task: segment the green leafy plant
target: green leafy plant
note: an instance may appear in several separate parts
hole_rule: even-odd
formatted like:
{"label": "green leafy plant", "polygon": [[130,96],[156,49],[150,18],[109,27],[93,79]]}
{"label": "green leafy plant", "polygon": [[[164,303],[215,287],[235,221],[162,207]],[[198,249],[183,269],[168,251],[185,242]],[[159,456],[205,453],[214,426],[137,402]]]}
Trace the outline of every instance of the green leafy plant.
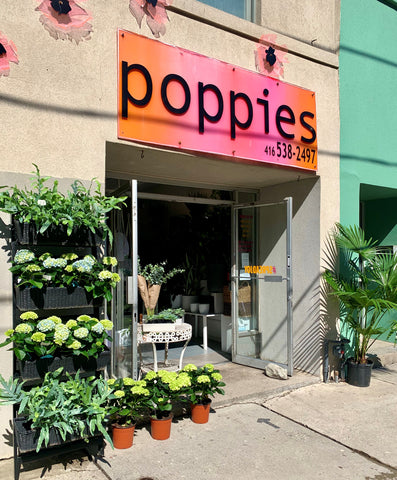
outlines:
{"label": "green leafy plant", "polygon": [[138,262],[138,287],[148,315],[153,315],[157,304],[160,292],[161,286],[176,275],[183,272],[184,270],[180,268],[174,268],[167,272],[166,269],[166,261],[159,264],[149,264],[141,268],[140,262]]}
{"label": "green leafy plant", "polygon": [[41,175],[37,164],[32,164],[35,168],[34,175],[31,179],[31,187],[20,188],[16,186],[12,187],[2,186],[1,189],[9,189],[0,193],[0,211],[14,215],[15,219],[22,223],[33,223],[42,235],[50,226],[64,226],[69,237],[75,227],[86,227],[94,233],[103,232],[103,239],[109,238],[111,244],[114,236],[106,223],[106,216],[112,209],[120,209],[127,197],[109,197],[102,195],[100,183],[94,178],[87,189],[82,182],[77,180],[71,185],[71,189],[65,194],[58,192],[58,181],[53,181],[52,187],[47,187],[46,183],[51,177]]}
{"label": "green leafy plant", "polygon": [[365,232],[357,226],[343,226],[337,223],[333,238],[338,249],[339,257],[334,259],[332,263],[323,275],[330,288],[330,295],[338,298],[341,309],[341,318],[351,335],[354,351],[354,362],[359,363],[366,363],[368,350],[378,337],[386,332],[390,335],[396,332],[397,321],[382,325],[381,321],[386,313],[397,309],[397,255],[390,253],[379,253],[376,247],[377,242],[365,239]]}
{"label": "green leafy plant", "polygon": [[106,349],[105,340],[112,340],[107,331],[113,328],[113,323],[108,320],[101,320],[85,315],[80,315],[76,320],[70,319],[63,323],[61,317],[51,316],[45,319],[39,320],[37,313],[29,311],[21,314],[20,318],[22,322],[13,329],[7,330],[5,333],[8,338],[0,345],[2,347],[13,344],[12,350],[20,361],[31,360],[36,360],[41,357],[48,356],[60,356],[81,355],[85,357],[98,357],[100,353]]}
{"label": "green leafy plant", "polygon": [[150,392],[144,380],[134,380],[128,377],[116,379],[109,379],[107,382],[112,392],[113,396],[109,401],[109,407],[108,412],[111,422],[121,426],[133,425],[149,411],[149,404]]}
{"label": "green leafy plant", "polygon": [[181,374],[185,372],[189,377],[190,381],[190,385],[183,389],[183,393],[188,396],[189,400],[194,404],[205,404],[210,402],[210,396],[214,396],[216,394],[223,394],[225,393],[222,387],[225,387],[222,376],[217,369],[216,370],[212,364],[207,364],[199,368],[193,364],[188,364],[182,370]]}
{"label": "green leafy plant", "polygon": [[185,313],[184,309],[180,308],[168,308],[170,309],[165,309],[161,311],[157,314],[150,315],[146,318],[148,323],[161,321],[174,322],[179,318],[183,317]]}
{"label": "green leafy plant", "polygon": [[172,401],[179,398],[184,388],[186,388],[190,382],[189,376],[185,372],[178,374],[177,373],[164,370],[159,370],[159,372],[149,371],[144,378],[146,385],[150,392],[149,402],[148,404],[152,412],[153,417],[160,419],[169,415],[172,409]]}
{"label": "green leafy plant", "polygon": [[47,447],[49,443],[51,429],[55,429],[60,435],[63,441],[67,441],[68,435],[75,435],[85,440],[91,435],[101,433],[112,446],[112,442],[105,428],[107,413],[107,406],[112,394],[104,378],[80,378],[79,372],[73,377],[67,374],[68,380],[60,381],[62,369],[46,374],[42,384],[25,391],[19,383],[11,380],[7,382],[0,375],[0,405],[19,404],[18,415],[25,417],[26,423],[30,425],[31,430],[37,430],[38,436],[36,452],[40,450],[43,445]]}
{"label": "green leafy plant", "polygon": [[112,298],[112,290],[120,280],[120,276],[111,270],[117,265],[117,259],[114,257],[104,257],[101,262],[97,260],[91,255],[87,255],[80,259],[77,254],[71,252],[61,255],[61,257],[52,257],[50,253],[45,253],[36,258],[35,254],[27,249],[17,250],[12,263],[10,270],[16,277],[16,283],[19,288],[30,287],[42,288],[49,287],[66,287],[73,288],[79,286],[83,287],[87,292],[91,292],[94,298],[104,297],[109,302]]}

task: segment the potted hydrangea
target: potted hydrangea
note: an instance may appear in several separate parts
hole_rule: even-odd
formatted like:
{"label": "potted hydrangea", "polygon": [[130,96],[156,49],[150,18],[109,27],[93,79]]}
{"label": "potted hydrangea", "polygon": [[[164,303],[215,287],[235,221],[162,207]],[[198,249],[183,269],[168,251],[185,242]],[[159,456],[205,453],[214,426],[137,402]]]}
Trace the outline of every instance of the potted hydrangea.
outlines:
{"label": "potted hydrangea", "polygon": [[171,430],[172,416],[172,401],[179,398],[184,388],[188,387],[190,383],[189,375],[185,372],[177,373],[164,370],[160,370],[157,372],[151,371],[146,374],[144,379],[150,392],[149,405],[151,409],[151,415],[150,419],[151,425],[151,434],[154,439],[160,440],[164,440],[169,438]]}
{"label": "potted hydrangea", "polygon": [[132,446],[136,422],[148,413],[149,407],[150,392],[144,380],[134,380],[128,377],[116,379],[109,379],[107,382],[112,393],[109,402],[108,409],[108,413],[112,426],[114,448],[124,449]]}
{"label": "potted hydrangea", "polygon": [[117,258],[105,256],[100,262],[91,255],[86,255],[82,258],[72,252],[63,254],[59,257],[54,257],[49,253],[44,253],[38,257],[31,251],[27,249],[21,249],[16,252],[10,270],[16,276],[16,305],[21,310],[85,307],[94,303],[96,299],[104,298],[109,301],[112,297],[112,290],[120,280],[119,275],[111,270],[117,265]]}
{"label": "potted hydrangea", "polygon": [[20,315],[21,322],[16,327],[5,332],[7,338],[0,346],[2,347],[14,344],[11,348],[14,352],[17,359],[17,368],[22,378],[32,380],[42,378],[47,371],[53,371],[62,366],[67,372],[74,373],[79,369],[83,372],[91,372],[104,369],[110,364],[110,354],[104,342],[112,340],[109,332],[113,327],[113,323],[106,319],[100,321],[88,315],[81,315],[75,319],[70,319],[63,321],[60,317],[53,315],[41,320],[34,311],[28,311]]}
{"label": "potted hydrangea", "polygon": [[187,364],[182,371],[188,374],[190,381],[190,385],[182,391],[187,395],[191,403],[191,407],[192,421],[195,423],[207,423],[209,419],[210,406],[212,401],[209,397],[214,396],[216,393],[224,395],[223,387],[225,386],[222,376],[219,371],[211,364],[207,364],[199,368],[193,364]]}

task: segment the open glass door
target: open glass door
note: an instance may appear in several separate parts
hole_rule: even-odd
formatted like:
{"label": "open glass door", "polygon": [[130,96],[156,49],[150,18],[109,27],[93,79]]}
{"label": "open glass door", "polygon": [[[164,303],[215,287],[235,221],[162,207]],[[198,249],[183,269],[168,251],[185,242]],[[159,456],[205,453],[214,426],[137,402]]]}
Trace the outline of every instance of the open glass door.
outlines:
{"label": "open glass door", "polygon": [[293,346],[292,329],[292,300],[291,243],[292,198],[286,198],[281,202],[269,204],[234,205],[233,226],[232,301],[232,325],[233,333],[232,360],[238,363],[263,369],[270,362],[279,364],[287,369],[287,373],[291,376],[293,372],[292,350]]}
{"label": "open glass door", "polygon": [[[111,308],[112,320],[114,324],[112,352],[112,374],[118,377],[132,377],[136,379],[138,375],[137,346],[138,295],[137,280],[138,251],[137,208],[137,180],[130,180],[131,202],[131,224],[127,229],[124,225],[116,231],[123,235],[115,239],[116,246],[122,252],[117,255],[119,260],[117,272],[120,276],[120,281],[117,285],[112,298]],[[122,212],[118,211],[114,214],[120,216]]]}

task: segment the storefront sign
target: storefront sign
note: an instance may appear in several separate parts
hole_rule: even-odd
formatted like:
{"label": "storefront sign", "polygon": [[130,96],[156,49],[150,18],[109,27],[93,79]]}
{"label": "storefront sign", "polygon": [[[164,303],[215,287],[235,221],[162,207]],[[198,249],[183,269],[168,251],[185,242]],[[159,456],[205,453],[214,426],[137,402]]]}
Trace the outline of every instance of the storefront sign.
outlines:
{"label": "storefront sign", "polygon": [[129,32],[120,30],[118,68],[119,80],[118,103],[118,137],[122,139],[232,159],[236,161],[242,160],[258,163],[268,163],[312,170],[317,170],[317,146],[315,96],[313,92],[204,56]]}

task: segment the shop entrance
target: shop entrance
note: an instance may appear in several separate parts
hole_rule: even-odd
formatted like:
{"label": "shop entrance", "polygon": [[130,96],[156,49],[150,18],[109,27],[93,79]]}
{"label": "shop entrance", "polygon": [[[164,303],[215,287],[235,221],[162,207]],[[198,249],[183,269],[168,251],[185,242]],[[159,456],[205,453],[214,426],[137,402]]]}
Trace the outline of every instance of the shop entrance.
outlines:
{"label": "shop entrance", "polygon": [[[111,253],[118,258],[120,279],[110,310],[115,326],[113,345],[113,372],[118,376],[137,376],[142,358],[137,353],[137,330],[141,315],[145,313],[137,288],[138,254],[141,265],[167,261],[167,268],[182,267],[186,271],[162,286],[157,310],[176,307],[177,294],[195,293],[197,298],[193,303],[209,304],[209,315],[189,312],[194,307],[183,305],[186,309],[185,322],[193,324],[193,337],[184,354],[184,363],[213,363],[230,360],[262,369],[269,360],[288,367],[288,373],[292,375],[292,320],[290,298],[290,236],[290,201],[267,205],[256,205],[254,192],[217,191],[209,189],[195,189],[134,181],[114,181],[113,195],[129,194],[128,208],[114,213],[110,219],[115,238]],[[184,345],[170,345],[169,356],[176,359]],[[159,357],[160,362],[164,353],[160,348]],[[143,354],[152,355],[151,348]]]}

